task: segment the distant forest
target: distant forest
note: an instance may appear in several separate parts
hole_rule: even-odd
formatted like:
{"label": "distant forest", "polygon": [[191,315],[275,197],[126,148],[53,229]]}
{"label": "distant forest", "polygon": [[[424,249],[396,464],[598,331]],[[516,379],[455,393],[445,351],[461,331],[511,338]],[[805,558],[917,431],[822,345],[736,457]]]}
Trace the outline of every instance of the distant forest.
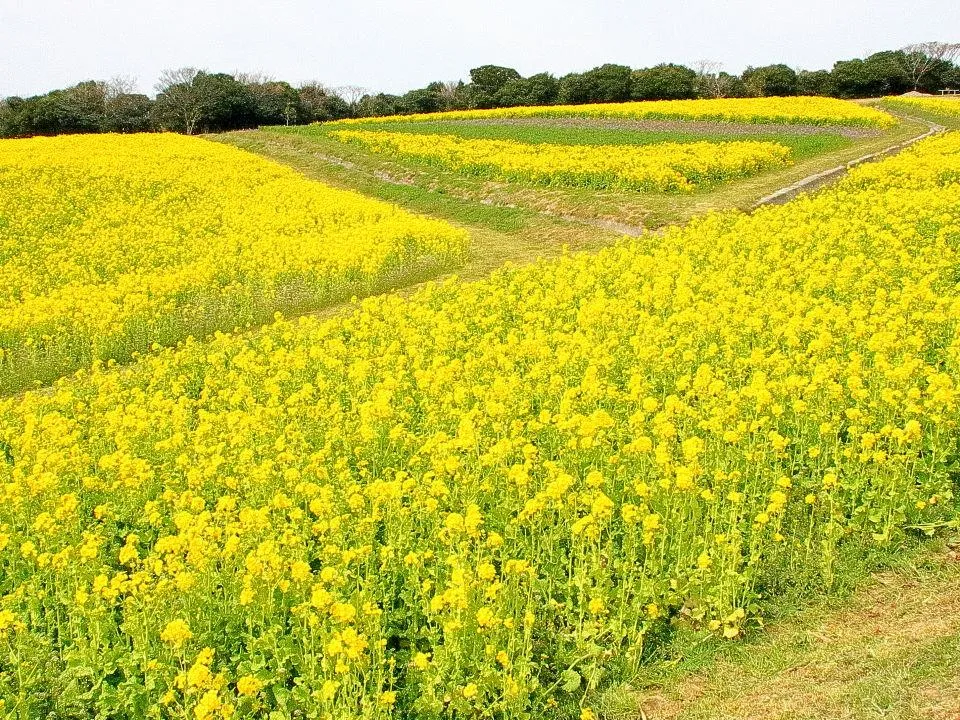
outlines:
{"label": "distant forest", "polygon": [[898,94],[912,90],[934,93],[945,88],[960,88],[960,67],[954,62],[960,54],[960,44],[930,42],[873,54],[866,58],[837,61],[830,70],[795,70],[783,64],[747,68],[741,75],[726,74],[719,63],[704,61],[693,67],[670,63],[639,69],[608,63],[587,71],[558,77],[546,72],[524,77],[511,68],[487,64],[470,70],[470,82],[434,82],[401,95],[374,93],[354,86],[331,88],[315,82],[297,86],[260,75],[216,73],[190,68],[165,71],[157,84],[155,99],[136,92],[131,80],[89,81],[30,98],[10,97],[0,100],[0,138],[71,133],[171,131],[189,134],[362,117],[529,105],[576,104],[638,100],[807,95],[853,98]]}

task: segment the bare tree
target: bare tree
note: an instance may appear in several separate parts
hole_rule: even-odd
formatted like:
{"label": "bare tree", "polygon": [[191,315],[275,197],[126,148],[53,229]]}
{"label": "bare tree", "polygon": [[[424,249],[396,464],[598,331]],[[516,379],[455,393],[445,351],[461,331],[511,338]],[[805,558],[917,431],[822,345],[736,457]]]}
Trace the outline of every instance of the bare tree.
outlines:
{"label": "bare tree", "polygon": [[724,98],[730,90],[730,82],[731,76],[721,72],[723,65],[718,62],[704,59],[698,61],[694,64],[698,82],[698,87],[701,94],[714,98]]}
{"label": "bare tree", "polygon": [[117,75],[105,83],[106,87],[106,97],[107,101],[113,100],[124,95],[131,95],[137,93],[138,85],[137,79],[131,76]]}
{"label": "bare tree", "polygon": [[437,93],[441,100],[441,109],[447,110],[458,109],[461,104],[465,105],[465,96],[463,92],[463,83],[459,81],[444,81],[436,83],[437,89]]}
{"label": "bare tree", "polygon": [[204,100],[194,81],[202,71],[191,67],[186,67],[174,70],[168,69],[163,71],[156,86],[158,107],[162,110],[164,115],[183,127],[184,132],[189,135],[194,132],[203,115],[204,107]]}
{"label": "bare tree", "polygon": [[960,43],[950,43],[931,41],[904,46],[902,50],[906,57],[906,69],[913,84],[913,89],[917,90],[922,79],[931,69],[941,62],[951,62],[960,55]]}
{"label": "bare tree", "polygon": [[137,80],[131,76],[122,76],[118,75],[103,83],[104,93],[104,129],[111,132],[138,132],[150,129],[150,115],[151,103],[147,96],[139,93]]}
{"label": "bare tree", "polygon": [[164,69],[155,87],[158,92],[162,92],[168,87],[179,84],[191,84],[202,71],[196,68],[190,67],[185,67],[177,69]]}
{"label": "bare tree", "polygon": [[332,93],[340,97],[347,102],[351,109],[355,109],[358,103],[363,96],[367,95],[371,92],[365,87],[350,85],[336,87],[332,89]]}
{"label": "bare tree", "polygon": [[239,83],[250,86],[270,84],[276,82],[276,78],[270,74],[260,71],[247,72],[235,71],[233,74],[234,79]]}
{"label": "bare tree", "polygon": [[462,83],[458,81],[445,81],[441,83],[440,94],[445,100],[451,101],[455,100],[460,90]]}

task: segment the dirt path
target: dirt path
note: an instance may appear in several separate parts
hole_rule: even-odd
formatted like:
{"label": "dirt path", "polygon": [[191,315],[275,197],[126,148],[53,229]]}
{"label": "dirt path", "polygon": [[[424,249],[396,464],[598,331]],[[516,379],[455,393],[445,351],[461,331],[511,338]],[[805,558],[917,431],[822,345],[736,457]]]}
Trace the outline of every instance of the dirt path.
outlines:
{"label": "dirt path", "polygon": [[633,720],[716,720],[734,718],[741,720],[880,720],[960,720],[960,553],[956,547],[939,547],[918,565],[878,575],[864,588],[834,610],[807,610],[788,621],[773,626],[756,641],[736,646],[706,669],[637,694],[640,708]]}

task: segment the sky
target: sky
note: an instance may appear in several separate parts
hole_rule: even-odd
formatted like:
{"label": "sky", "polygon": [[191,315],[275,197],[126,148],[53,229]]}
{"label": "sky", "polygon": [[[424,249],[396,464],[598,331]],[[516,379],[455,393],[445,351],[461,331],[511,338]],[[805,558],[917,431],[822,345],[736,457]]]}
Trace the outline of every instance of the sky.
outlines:
{"label": "sky", "polygon": [[724,71],[738,73],[747,66],[782,62],[796,68],[830,68],[833,62],[926,40],[960,41],[960,2],[954,0],[632,0],[341,0],[0,0],[0,96],[29,96],[91,79],[134,78],[141,91],[151,95],[162,69],[190,66],[217,72],[257,72],[296,84],[314,80],[331,87],[353,85],[373,91],[400,93],[439,80],[469,79],[469,68],[488,63],[514,67],[524,76],[545,70],[559,75],[613,62],[637,68],[664,62],[693,63],[703,58],[722,63]]}

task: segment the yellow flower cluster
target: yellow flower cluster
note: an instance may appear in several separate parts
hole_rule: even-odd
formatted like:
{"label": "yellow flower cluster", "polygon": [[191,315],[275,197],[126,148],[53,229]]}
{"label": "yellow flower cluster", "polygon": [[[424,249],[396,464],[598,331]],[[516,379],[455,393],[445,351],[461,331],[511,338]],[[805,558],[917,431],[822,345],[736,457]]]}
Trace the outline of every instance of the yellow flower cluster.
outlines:
{"label": "yellow flower cluster", "polygon": [[292,170],[231,147],[182,135],[80,136],[0,141],[0,393],[64,374],[95,359],[122,359],[151,346],[261,322],[279,311],[301,311],[389,286],[404,277],[419,277],[456,263],[465,250],[466,234],[442,222],[410,214],[393,206],[307,180]]}
{"label": "yellow flower cluster", "polygon": [[874,108],[847,101],[824,97],[801,96],[725,99],[669,100],[577,105],[534,106],[442,112],[352,119],[338,123],[439,121],[511,118],[541,118],[576,117],[618,119],[665,119],[752,123],[800,124],[832,126],[860,126],[885,128],[897,125],[897,120],[890,115]]}
{"label": "yellow flower cluster", "polygon": [[883,104],[897,110],[919,110],[934,114],[955,117],[960,117],[960,98],[920,97],[908,97],[895,96],[883,98]]}
{"label": "yellow flower cluster", "polygon": [[330,134],[341,141],[357,143],[374,152],[417,158],[466,173],[539,184],[602,188],[619,187],[636,190],[691,191],[697,186],[749,175],[768,168],[783,166],[790,162],[790,149],[775,142],[753,141],[666,143],[642,146],[580,146],[545,144],[532,144],[503,140],[465,139],[453,135],[400,133],[339,130]]}
{"label": "yellow flower cluster", "polygon": [[860,167],[833,188],[751,214],[716,213],[661,235],[631,239],[601,252],[500,271],[482,282],[431,285],[411,297],[374,297],[342,317],[278,322],[258,332],[184,343],[119,370],[96,368],[0,405],[0,642],[11,663],[0,664],[0,696],[22,717],[46,717],[68,702],[74,716],[246,718],[302,714],[325,718],[482,717],[578,716],[596,689],[627,680],[675,621],[736,639],[754,619],[763,597],[794,583],[829,583],[838,551],[896,541],[905,526],[941,523],[952,508],[958,413],[960,186],[960,135],[946,135],[879,163]]}

